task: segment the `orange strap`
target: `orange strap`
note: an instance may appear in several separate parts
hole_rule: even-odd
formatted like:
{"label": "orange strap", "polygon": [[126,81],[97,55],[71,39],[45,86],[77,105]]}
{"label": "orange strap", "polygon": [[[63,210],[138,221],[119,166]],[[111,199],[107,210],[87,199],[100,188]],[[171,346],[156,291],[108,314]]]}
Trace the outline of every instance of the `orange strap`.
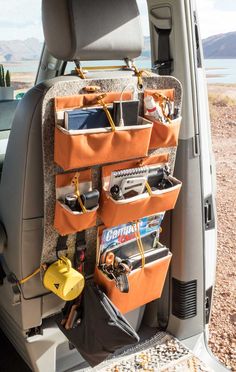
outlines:
{"label": "orange strap", "polygon": [[77,195],[78,201],[82,210],[83,213],[86,213],[87,211],[83,203],[80,195],[79,186],[79,173],[77,172],[74,177],[72,181],[72,183],[75,187],[75,194]]}
{"label": "orange strap", "polygon": [[137,221],[136,220],[133,224],[135,236],[137,241],[138,248],[141,256],[142,264],[142,268],[144,268],[145,264],[145,259],[144,250],[140,234],[139,227],[139,222]]}
{"label": "orange strap", "polygon": [[132,67],[136,76],[137,76],[138,80],[138,88],[141,89],[143,88],[143,82],[142,77],[145,73],[148,76],[151,74],[147,71],[143,69],[139,70],[133,63]]}
{"label": "orange strap", "polygon": [[46,265],[42,264],[39,268],[37,268],[34,272],[18,281],[18,282],[20,285],[25,283],[39,273],[40,273],[40,272],[42,268],[45,272],[46,268]]}
{"label": "orange strap", "polygon": [[106,104],[103,99],[105,96],[106,98],[106,93],[104,93],[97,97],[97,100],[100,105],[102,105],[103,110],[104,110],[111,127],[112,131],[115,131],[116,129],[115,124],[110,113]]}

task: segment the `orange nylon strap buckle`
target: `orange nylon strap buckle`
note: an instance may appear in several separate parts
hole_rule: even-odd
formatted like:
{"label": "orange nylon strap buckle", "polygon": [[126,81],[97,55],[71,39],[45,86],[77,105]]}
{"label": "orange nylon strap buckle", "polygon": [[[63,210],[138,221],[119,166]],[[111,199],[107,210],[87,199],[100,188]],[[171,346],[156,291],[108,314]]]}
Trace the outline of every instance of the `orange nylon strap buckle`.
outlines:
{"label": "orange nylon strap buckle", "polygon": [[101,90],[101,87],[99,86],[86,86],[82,89],[86,92],[89,93],[95,93]]}
{"label": "orange nylon strap buckle", "polygon": [[82,68],[83,67],[75,67],[75,71],[80,78],[82,79],[86,79],[86,77],[85,73]]}
{"label": "orange nylon strap buckle", "polygon": [[136,76],[137,76],[138,80],[138,88],[141,89],[143,88],[143,82],[142,78],[145,73],[146,76],[150,76],[150,73],[146,70],[143,69],[139,70],[134,64],[133,62],[132,67],[133,69]]}
{"label": "orange nylon strap buckle", "polygon": [[77,60],[74,60],[75,66],[76,64],[75,71],[80,78],[82,79],[86,79],[86,76],[84,71],[83,70],[79,60],[75,59]]}

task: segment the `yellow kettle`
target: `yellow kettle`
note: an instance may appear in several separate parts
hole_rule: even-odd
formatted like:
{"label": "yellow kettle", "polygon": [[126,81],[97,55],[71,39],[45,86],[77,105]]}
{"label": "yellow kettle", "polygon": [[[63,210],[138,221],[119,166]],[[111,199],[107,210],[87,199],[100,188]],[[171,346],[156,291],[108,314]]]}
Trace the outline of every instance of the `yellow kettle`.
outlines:
{"label": "yellow kettle", "polygon": [[55,262],[48,267],[45,273],[43,278],[43,282],[44,286],[65,301],[69,301],[74,299],[78,297],[81,293],[84,287],[84,278],[81,273],[72,268],[71,262],[66,256],[62,256]]}

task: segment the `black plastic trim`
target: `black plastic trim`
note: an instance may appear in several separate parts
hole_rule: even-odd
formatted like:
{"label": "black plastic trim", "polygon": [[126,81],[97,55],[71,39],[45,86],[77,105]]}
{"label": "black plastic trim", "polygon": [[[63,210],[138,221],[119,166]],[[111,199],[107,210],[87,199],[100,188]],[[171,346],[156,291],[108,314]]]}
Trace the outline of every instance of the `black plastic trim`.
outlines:
{"label": "black plastic trim", "polygon": [[205,226],[205,230],[215,229],[215,217],[213,205],[213,198],[211,194],[210,196],[206,197],[204,201],[204,210]]}
{"label": "black plastic trim", "polygon": [[206,290],[205,306],[206,322],[207,325],[209,323],[211,310],[212,300],[213,288],[212,286],[210,287]]}
{"label": "black plastic trim", "polygon": [[193,280],[188,282],[179,281],[178,279],[172,278],[172,314],[176,316],[177,318],[182,319],[186,319],[194,317],[197,315],[197,280]]}

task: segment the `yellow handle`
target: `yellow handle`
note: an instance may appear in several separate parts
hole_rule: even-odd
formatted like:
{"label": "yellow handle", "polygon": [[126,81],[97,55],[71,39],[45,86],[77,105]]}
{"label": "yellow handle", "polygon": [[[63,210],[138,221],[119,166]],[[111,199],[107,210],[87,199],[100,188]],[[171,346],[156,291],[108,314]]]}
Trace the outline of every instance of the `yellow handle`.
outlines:
{"label": "yellow handle", "polygon": [[67,271],[68,272],[70,271],[72,267],[71,262],[67,257],[63,256],[62,255],[59,259],[62,263],[66,265]]}

